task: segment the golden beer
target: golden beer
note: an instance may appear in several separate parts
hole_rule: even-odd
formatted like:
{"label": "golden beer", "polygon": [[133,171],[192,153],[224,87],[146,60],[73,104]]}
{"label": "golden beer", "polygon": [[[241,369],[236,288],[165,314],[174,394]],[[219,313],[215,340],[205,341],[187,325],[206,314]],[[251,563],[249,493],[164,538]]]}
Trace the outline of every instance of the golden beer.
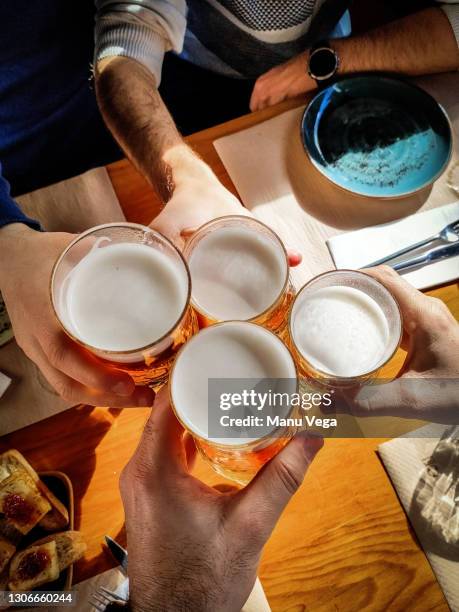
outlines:
{"label": "golden beer", "polygon": [[[235,399],[234,406],[241,406],[236,401],[238,393],[228,394],[225,389],[244,390],[249,397],[252,393],[259,396],[261,391],[267,398],[271,389],[288,391],[287,395],[297,391],[297,381],[295,364],[287,347],[276,335],[262,327],[249,322],[234,321],[216,324],[200,331],[181,350],[172,368],[170,383],[171,404],[178,419],[194,439],[197,449],[214,470],[227,478],[242,484],[249,482],[262,466],[280,451],[296,432],[296,424],[266,425],[266,421],[258,426],[239,429],[226,428],[222,423],[235,418],[237,414],[230,405],[223,405],[221,399],[229,400],[229,395]],[[288,419],[297,416],[298,409],[287,403],[273,410],[277,416]],[[262,412],[258,406],[251,404],[245,418],[254,419],[256,414],[262,421],[268,410]]]}
{"label": "golden beer", "polygon": [[226,320],[240,320],[253,322],[263,326],[277,334],[281,334],[287,323],[287,315],[294,296],[294,289],[289,276],[289,265],[286,251],[279,237],[269,228],[261,222],[250,217],[237,215],[218,218],[205,224],[194,234],[185,247],[184,254],[189,266],[193,285],[191,302],[198,316],[199,323],[201,328]]}
{"label": "golden beer", "polygon": [[298,292],[290,313],[287,340],[298,367],[299,375],[332,387],[344,387],[364,384],[378,377],[384,377],[385,369],[400,346],[403,329],[403,324],[398,303],[386,287],[372,277],[362,272],[349,270],[338,270],[321,274],[310,281]]}
{"label": "golden beer", "polygon": [[172,243],[159,233],[141,225],[126,223],[114,223],[93,228],[83,233],[68,246],[54,266],[51,285],[52,302],[58,319],[66,332],[79,346],[93,354],[98,359],[130,374],[137,384],[159,387],[167,380],[169,369],[178,350],[197,330],[196,318],[190,306],[191,283],[188,268],[182,256]]}

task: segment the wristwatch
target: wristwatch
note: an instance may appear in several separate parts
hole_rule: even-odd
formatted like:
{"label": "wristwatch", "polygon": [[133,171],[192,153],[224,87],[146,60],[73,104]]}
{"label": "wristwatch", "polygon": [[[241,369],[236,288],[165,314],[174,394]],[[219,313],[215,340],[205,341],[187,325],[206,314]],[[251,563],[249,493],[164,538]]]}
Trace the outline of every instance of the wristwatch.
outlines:
{"label": "wristwatch", "polygon": [[327,41],[320,41],[311,47],[309,56],[307,72],[310,77],[316,81],[318,87],[326,86],[333,78],[337,72],[339,67],[339,58],[337,53],[330,45]]}

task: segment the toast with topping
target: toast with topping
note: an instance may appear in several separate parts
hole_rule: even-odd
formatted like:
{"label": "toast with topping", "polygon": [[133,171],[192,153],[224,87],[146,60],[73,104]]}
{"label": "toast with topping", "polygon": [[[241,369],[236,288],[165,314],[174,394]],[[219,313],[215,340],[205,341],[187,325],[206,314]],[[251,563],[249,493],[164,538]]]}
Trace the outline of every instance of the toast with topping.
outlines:
{"label": "toast with topping", "polygon": [[27,534],[51,509],[51,504],[42,494],[34,481],[27,472],[21,470],[17,470],[0,483],[0,516],[6,524],[18,531],[23,535]]}
{"label": "toast with topping", "polygon": [[8,478],[14,473],[18,471],[25,471],[32,479],[42,494],[48,501],[51,507],[50,511],[40,520],[40,526],[47,531],[57,531],[67,528],[69,521],[69,517],[67,509],[62,503],[49,489],[42,481],[37,473],[24,457],[16,450],[12,449],[0,455],[0,490],[2,486],[2,481]]}
{"label": "toast with topping", "polygon": [[11,591],[27,591],[47,583],[52,582],[58,578],[60,573],[59,566],[57,549],[55,540],[44,544],[34,545],[29,547],[23,551],[17,553],[13,558],[10,565],[8,586]]}
{"label": "toast with topping", "polygon": [[87,548],[79,531],[68,531],[50,535],[36,542],[28,548],[14,556],[10,566],[9,581],[9,588],[13,591],[29,590],[46,583],[56,580],[60,573],[83,556]]}

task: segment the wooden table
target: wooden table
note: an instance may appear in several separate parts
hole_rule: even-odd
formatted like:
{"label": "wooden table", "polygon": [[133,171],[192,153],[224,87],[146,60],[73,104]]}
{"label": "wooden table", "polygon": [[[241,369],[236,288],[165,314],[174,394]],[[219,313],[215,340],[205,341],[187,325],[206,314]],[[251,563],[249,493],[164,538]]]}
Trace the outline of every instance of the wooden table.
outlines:
{"label": "wooden table", "polygon": [[[375,451],[381,440],[375,439],[329,440],[313,464],[301,488],[289,505],[265,548],[260,569],[260,577],[273,611],[299,612],[305,610],[321,611],[402,610],[448,610],[446,602]],[[133,452],[149,411],[138,409],[122,411],[83,407],[73,409],[0,439],[0,450],[15,447],[22,451],[39,470],[61,469],[69,475],[74,484],[76,505],[76,525],[83,533],[88,543],[87,557],[77,564],[75,574],[77,582],[115,565],[102,545],[103,534],[108,534],[125,543],[123,511],[118,491],[119,474]],[[127,219],[147,224],[161,207],[149,186],[126,160],[107,168]],[[214,139],[252,125],[298,103],[292,101],[191,136],[188,141],[209,164],[227,187],[237,194],[212,145]],[[456,283],[428,292],[443,299],[459,320],[459,289]],[[211,485],[222,480],[205,465],[198,460],[195,473]]]}

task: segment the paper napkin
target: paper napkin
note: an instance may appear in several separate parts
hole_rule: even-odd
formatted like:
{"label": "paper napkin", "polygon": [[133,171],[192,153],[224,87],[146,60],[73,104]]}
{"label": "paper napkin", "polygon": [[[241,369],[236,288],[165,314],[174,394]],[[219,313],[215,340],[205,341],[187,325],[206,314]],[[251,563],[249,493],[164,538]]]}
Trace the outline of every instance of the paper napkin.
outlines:
{"label": "paper napkin", "polygon": [[[427,238],[441,231],[444,226],[459,219],[459,201],[435,209],[413,215],[399,221],[367,228],[333,237],[326,242],[337,268],[358,269],[374,261],[389,255],[396,251]],[[445,260],[436,262],[413,271],[401,272],[405,279],[418,289],[425,289],[440,284],[455,281],[459,276],[459,255]]]}
{"label": "paper napkin", "polygon": [[[418,506],[413,504],[414,500],[420,499],[418,494],[420,481],[425,472],[426,462],[431,455],[447,428],[444,426],[431,424],[415,431],[402,438],[396,438],[379,446],[379,453],[394,487],[407,515],[416,531],[420,543],[424,550],[452,611],[459,612],[459,552],[456,545],[456,555],[447,552],[439,552],[437,547],[433,545],[432,532],[420,525],[415,518]],[[432,500],[432,496],[426,496],[424,506]],[[455,511],[459,513],[459,498]]]}

